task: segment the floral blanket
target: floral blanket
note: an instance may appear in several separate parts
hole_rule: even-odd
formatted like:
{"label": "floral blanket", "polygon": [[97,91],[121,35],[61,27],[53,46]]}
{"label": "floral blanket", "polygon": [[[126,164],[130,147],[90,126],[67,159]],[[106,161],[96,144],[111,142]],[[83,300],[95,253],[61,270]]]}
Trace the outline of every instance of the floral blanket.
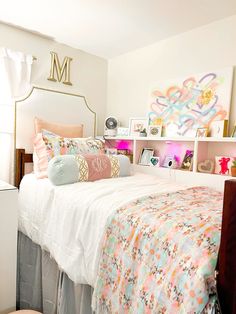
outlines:
{"label": "floral blanket", "polygon": [[93,301],[93,308],[96,313],[130,313],[134,314],[147,313],[193,313],[210,312],[214,306],[214,297],[211,297],[215,288],[214,275],[219,245],[222,214],[222,194],[205,187],[196,187],[172,193],[160,194],[143,197],[126,205],[115,212],[109,219],[106,229],[96,285],[94,290]]}

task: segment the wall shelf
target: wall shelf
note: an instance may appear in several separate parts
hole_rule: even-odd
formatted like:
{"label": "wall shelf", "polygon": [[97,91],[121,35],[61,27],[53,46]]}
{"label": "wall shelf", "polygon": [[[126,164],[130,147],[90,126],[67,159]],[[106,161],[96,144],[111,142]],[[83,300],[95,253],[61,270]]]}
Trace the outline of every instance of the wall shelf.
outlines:
{"label": "wall shelf", "polygon": [[[236,138],[229,137],[219,138],[214,138],[208,137],[204,138],[186,137],[135,137],[130,136],[126,137],[105,137],[105,142],[107,147],[115,147],[121,142],[123,143],[127,141],[127,145],[133,154],[133,168],[139,171],[152,174],[157,174],[161,177],[166,178],[170,178],[182,182],[185,180],[189,181],[192,177],[193,183],[206,184],[215,187],[222,188],[225,180],[232,178],[231,176],[205,173],[198,172],[198,163],[208,159],[215,160],[215,156],[223,156],[236,157]],[[161,167],[145,166],[139,165],[139,158],[143,148],[153,148],[156,156],[159,156],[162,164],[165,156],[177,155],[180,159],[182,161],[185,154],[186,150],[193,150],[194,154],[193,158],[192,171],[188,171],[180,169],[172,169]]]}

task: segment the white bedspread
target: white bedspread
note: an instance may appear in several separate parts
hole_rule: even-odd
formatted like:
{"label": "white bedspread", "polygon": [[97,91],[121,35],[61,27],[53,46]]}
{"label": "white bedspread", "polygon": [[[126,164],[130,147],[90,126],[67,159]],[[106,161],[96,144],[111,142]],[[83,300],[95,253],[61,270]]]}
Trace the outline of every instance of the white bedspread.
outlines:
{"label": "white bedspread", "polygon": [[83,182],[62,186],[53,186],[48,179],[43,179],[37,180],[33,174],[24,176],[21,184],[19,196],[20,200],[19,223],[19,230],[29,237],[43,248],[50,252],[51,256],[55,259],[59,267],[68,275],[70,279],[76,283],[88,284],[94,286],[100,254],[102,238],[105,226],[108,216],[122,205],[138,197],[148,194],[175,191],[185,187],[169,183],[154,176],[139,174],[133,176],[120,178],[102,180],[94,182]]}

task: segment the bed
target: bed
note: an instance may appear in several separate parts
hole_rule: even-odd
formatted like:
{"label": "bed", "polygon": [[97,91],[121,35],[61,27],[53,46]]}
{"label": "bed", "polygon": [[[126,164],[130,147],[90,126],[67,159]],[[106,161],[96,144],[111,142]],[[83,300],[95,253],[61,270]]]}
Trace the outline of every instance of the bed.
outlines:
{"label": "bed", "polygon": [[[123,178],[107,179],[94,182],[78,183],[55,187],[47,178],[38,181],[33,174],[28,174],[21,180],[25,170],[25,164],[32,162],[32,126],[30,122],[35,114],[47,119],[57,109],[59,122],[70,123],[81,121],[91,129],[86,130],[86,135],[94,134],[96,117],[91,110],[87,110],[86,114],[79,109],[76,116],[77,105],[72,104],[73,114],[65,117],[65,111],[58,109],[60,103],[68,108],[68,101],[60,99],[69,96],[77,99],[77,95],[70,95],[47,90],[34,88],[31,94],[35,93],[33,101],[26,97],[26,103],[22,102],[17,103],[16,136],[16,183],[20,185],[20,199],[18,257],[18,289],[17,294],[18,308],[32,308],[48,313],[92,313],[91,303],[93,294],[93,307],[97,313],[117,313],[121,303],[124,313],[193,313],[195,309],[209,312],[215,310],[216,296],[214,289],[214,273],[219,250],[217,286],[223,313],[235,313],[235,277],[226,269],[235,270],[235,262],[232,257],[235,252],[235,214],[232,214],[236,196],[236,184],[233,180],[226,183],[221,241],[220,246],[220,235],[223,200],[223,194],[203,187],[185,186],[161,180],[154,176],[138,174]],[[170,284],[176,280],[177,267],[171,270],[165,269],[173,275],[168,282],[169,286],[165,287],[166,295],[160,290],[158,295],[147,293],[156,290],[154,276],[160,284],[163,280],[163,270],[167,264],[173,265],[182,250],[179,243],[190,245],[188,241],[183,243],[180,239],[193,231],[203,221],[207,223],[200,226],[213,237],[198,235],[198,242],[191,245],[203,245],[205,256],[212,254],[210,259],[202,259],[200,281],[194,277],[196,265],[188,265],[189,256],[177,262],[183,269],[181,281],[186,285],[181,288]],[[156,245],[151,240],[164,236],[160,255],[164,257],[163,252],[168,255],[157,263],[154,259],[144,260],[145,256],[149,258],[155,250],[151,247],[146,251],[148,245]],[[202,286],[200,293],[187,288],[188,281],[183,277],[191,274],[194,283]],[[146,264],[150,265],[148,275],[134,276],[133,268],[144,270]],[[188,291],[194,300],[200,300],[201,307],[189,304],[189,298],[183,295]],[[189,211],[185,216],[185,210],[190,208],[190,202],[197,215],[198,221],[187,224],[195,215]],[[135,242],[130,246],[125,239],[140,239],[140,233],[143,237],[140,243]],[[163,228],[150,227],[159,212],[158,222]],[[134,295],[138,281],[142,295]],[[85,98],[81,97],[83,108],[89,109]],[[28,125],[28,130],[22,132],[22,123]],[[210,203],[206,217],[203,208]],[[181,214],[177,223],[174,218],[177,212]],[[169,221],[175,224],[176,228],[169,229]],[[199,259],[199,252],[195,249],[195,258]],[[48,113],[42,105],[46,100]],[[124,257],[127,261],[120,269]],[[167,297],[172,298],[172,302],[166,302]],[[169,233],[168,244],[165,237]],[[140,260],[144,263],[133,264]],[[187,253],[192,248],[187,246]],[[154,268],[159,264],[159,269]]]}

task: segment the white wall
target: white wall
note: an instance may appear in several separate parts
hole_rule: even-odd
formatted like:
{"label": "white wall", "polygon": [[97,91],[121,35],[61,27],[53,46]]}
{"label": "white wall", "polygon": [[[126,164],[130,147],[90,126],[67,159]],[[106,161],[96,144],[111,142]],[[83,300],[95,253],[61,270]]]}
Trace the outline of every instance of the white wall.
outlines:
{"label": "white wall", "polygon": [[[0,23],[0,38],[1,46],[31,54],[37,57],[37,61],[34,60],[32,76],[32,84],[44,87],[85,95],[92,110],[93,110],[97,113],[98,121],[98,133],[102,134],[105,114],[107,95],[107,61],[101,58],[56,42],[52,40],[12,27]],[[51,60],[50,51],[54,51],[57,52],[61,62],[65,56],[73,57],[73,61],[71,63],[71,78],[72,86],[68,86],[58,82],[52,82],[47,80],[50,70],[50,64]]]}
{"label": "white wall", "polygon": [[[129,117],[134,117],[145,116],[148,106],[148,94],[151,86],[158,81],[184,77],[191,74],[220,69],[227,66],[236,65],[236,15],[190,31],[157,43],[120,56],[109,60],[108,69],[108,92],[107,115],[113,115],[119,119],[123,126],[128,126],[128,121]],[[236,92],[233,92],[231,107],[231,130],[233,124],[236,120]],[[236,79],[233,85],[233,90],[236,90]]]}

